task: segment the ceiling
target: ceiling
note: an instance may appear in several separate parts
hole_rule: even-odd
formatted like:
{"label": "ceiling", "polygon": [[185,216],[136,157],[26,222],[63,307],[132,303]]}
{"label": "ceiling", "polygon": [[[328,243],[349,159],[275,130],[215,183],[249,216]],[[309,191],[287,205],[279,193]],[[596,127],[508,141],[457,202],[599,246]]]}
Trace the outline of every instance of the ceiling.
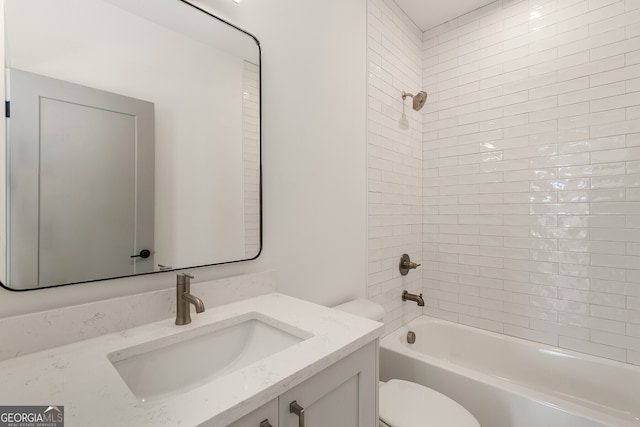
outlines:
{"label": "ceiling", "polygon": [[496,0],[398,0],[395,1],[415,23],[424,31],[483,6],[484,6]]}

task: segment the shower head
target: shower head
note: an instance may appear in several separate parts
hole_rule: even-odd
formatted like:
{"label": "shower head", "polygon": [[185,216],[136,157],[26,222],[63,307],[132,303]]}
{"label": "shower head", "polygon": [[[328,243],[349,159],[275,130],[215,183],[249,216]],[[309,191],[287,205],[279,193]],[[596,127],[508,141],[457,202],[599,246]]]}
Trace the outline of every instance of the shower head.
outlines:
{"label": "shower head", "polygon": [[420,91],[415,95],[403,91],[402,94],[402,99],[405,100],[407,96],[412,97],[413,99],[413,108],[415,111],[419,111],[423,107],[426,102],[428,94],[424,91]]}

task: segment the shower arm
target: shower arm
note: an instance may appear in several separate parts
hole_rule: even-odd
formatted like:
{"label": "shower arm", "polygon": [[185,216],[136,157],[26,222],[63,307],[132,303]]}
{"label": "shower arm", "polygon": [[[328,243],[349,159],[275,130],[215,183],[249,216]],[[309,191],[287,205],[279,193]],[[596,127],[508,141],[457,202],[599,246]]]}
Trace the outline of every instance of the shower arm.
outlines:
{"label": "shower arm", "polygon": [[407,96],[411,97],[412,99],[414,96],[414,95],[410,93],[408,93],[404,91],[402,91],[402,99],[405,100]]}

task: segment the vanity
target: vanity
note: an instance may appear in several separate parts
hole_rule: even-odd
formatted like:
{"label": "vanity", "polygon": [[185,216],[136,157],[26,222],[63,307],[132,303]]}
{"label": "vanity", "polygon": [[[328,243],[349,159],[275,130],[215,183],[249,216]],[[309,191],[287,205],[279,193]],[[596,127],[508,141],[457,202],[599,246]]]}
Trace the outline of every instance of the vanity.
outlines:
{"label": "vanity", "polygon": [[177,326],[172,318],[11,359],[0,362],[0,399],[5,405],[46,404],[64,405],[66,425],[109,425],[132,426],[185,425],[266,427],[316,425],[372,426],[377,422],[378,339],[383,330],[381,324],[277,293],[270,293],[208,309],[203,313],[194,315],[191,325]]}

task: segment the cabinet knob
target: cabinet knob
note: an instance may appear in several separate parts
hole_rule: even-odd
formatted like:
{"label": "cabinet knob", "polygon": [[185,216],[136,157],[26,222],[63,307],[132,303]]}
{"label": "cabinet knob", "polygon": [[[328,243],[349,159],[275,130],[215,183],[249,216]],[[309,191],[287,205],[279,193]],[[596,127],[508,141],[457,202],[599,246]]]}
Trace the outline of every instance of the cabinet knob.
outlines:
{"label": "cabinet knob", "polygon": [[273,427],[271,423],[270,423],[268,419],[264,419],[260,424],[259,427]]}
{"label": "cabinet knob", "polygon": [[297,403],[297,401],[294,401],[290,403],[289,408],[290,413],[293,413],[299,417],[299,427],[303,427],[305,426],[304,417],[304,408]]}

